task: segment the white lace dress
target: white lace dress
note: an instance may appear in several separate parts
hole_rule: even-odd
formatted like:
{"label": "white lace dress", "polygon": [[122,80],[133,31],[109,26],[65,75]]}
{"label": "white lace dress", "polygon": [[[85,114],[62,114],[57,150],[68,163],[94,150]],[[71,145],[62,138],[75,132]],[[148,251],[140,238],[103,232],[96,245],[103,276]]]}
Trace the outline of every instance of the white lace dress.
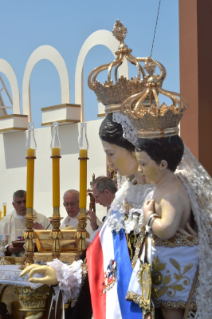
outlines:
{"label": "white lace dress", "polygon": [[135,234],[139,234],[144,226],[143,209],[142,209],[146,196],[153,190],[153,186],[150,184],[143,185],[139,184],[133,185],[129,180],[125,180],[122,184],[120,188],[117,192],[114,200],[111,205],[109,212],[108,210],[107,220],[108,224],[112,232],[114,229],[117,233],[123,228],[128,235],[133,230]]}

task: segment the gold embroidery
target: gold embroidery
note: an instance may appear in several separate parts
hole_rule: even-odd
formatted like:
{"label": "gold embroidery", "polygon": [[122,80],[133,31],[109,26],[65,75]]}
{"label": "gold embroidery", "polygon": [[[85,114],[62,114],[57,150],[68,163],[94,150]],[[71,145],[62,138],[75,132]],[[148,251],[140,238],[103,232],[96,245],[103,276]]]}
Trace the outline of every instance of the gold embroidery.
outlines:
{"label": "gold embroidery", "polygon": [[133,301],[140,306],[141,309],[142,307],[143,317],[145,317],[147,313],[151,313],[153,316],[152,318],[154,318],[154,308],[152,303],[151,300],[151,288],[152,284],[151,275],[151,267],[150,265],[145,263],[146,264],[140,265],[140,270],[138,271],[137,276],[139,279],[138,281],[141,287],[141,295],[138,294],[132,291],[128,291],[126,296],[126,300],[131,301]]}
{"label": "gold embroidery", "polygon": [[[171,258],[169,258],[170,263],[174,266],[178,273],[174,273],[174,277],[175,281],[171,284],[170,283],[172,279],[170,274],[165,276],[160,272],[167,269],[166,268],[167,264],[165,263],[161,263],[158,257],[158,256],[154,258],[152,265],[152,281],[154,285],[152,292],[153,296],[157,299],[166,294],[171,298],[175,297],[177,291],[181,291],[185,289],[185,285],[186,286],[190,285],[190,278],[184,275],[189,271],[189,270],[193,268],[193,263],[189,263],[185,266],[183,271],[182,271],[179,263],[175,259]],[[184,280],[182,284],[178,283],[182,280]],[[159,287],[156,287],[160,285],[163,285]]]}
{"label": "gold embroidery", "polygon": [[186,302],[182,301],[175,302],[173,301],[165,301],[158,300],[154,301],[155,303],[155,307],[162,307],[170,309],[172,309],[185,308],[186,304]]}
{"label": "gold embroidery", "polygon": [[136,245],[137,239],[137,235],[134,233],[130,233],[132,234],[126,234],[127,242],[130,254],[130,259],[132,260],[134,253],[134,248]]}
{"label": "gold embroidery", "polygon": [[187,246],[191,247],[195,246],[199,244],[198,237],[189,237],[182,235],[181,237],[177,238],[178,237],[173,237],[167,240],[161,239],[155,236],[152,237],[152,244],[155,246],[160,246],[172,248],[183,246]]}
{"label": "gold embroidery", "polygon": [[142,308],[143,315],[144,315],[152,310],[151,301],[151,292],[152,286],[151,271],[151,267],[149,264],[145,263],[140,265],[140,269],[137,273],[137,277],[140,279],[138,281],[140,285],[142,293],[140,299],[139,307]]}
{"label": "gold embroidery", "polygon": [[135,302],[135,303],[139,305],[140,301],[141,295],[137,294],[136,293],[132,291],[128,291],[126,296],[126,300]]}
{"label": "gold embroidery", "polygon": [[187,318],[190,310],[194,310],[194,304],[193,306],[194,301],[193,301],[195,290],[197,286],[197,284],[199,273],[199,267],[198,267],[196,272],[194,280],[192,286],[189,296],[188,300],[187,301],[185,309],[184,318]]}
{"label": "gold embroidery", "polygon": [[140,252],[143,241],[145,237],[145,230],[143,227],[140,233],[138,238],[137,239],[135,251],[135,253],[131,263],[132,263],[132,268],[134,269],[135,266],[138,259],[138,256]]}
{"label": "gold embroidery", "polygon": [[130,257],[131,260],[132,258],[132,248],[130,242],[130,234],[126,234],[127,243],[129,251]]}
{"label": "gold embroidery", "polygon": [[[186,302],[182,301],[168,301],[158,300],[154,300],[155,307],[157,308],[161,307],[171,309],[176,309],[180,308],[185,309],[186,307]],[[189,309],[189,310],[196,311],[197,309],[196,302],[194,301],[190,304]]]}

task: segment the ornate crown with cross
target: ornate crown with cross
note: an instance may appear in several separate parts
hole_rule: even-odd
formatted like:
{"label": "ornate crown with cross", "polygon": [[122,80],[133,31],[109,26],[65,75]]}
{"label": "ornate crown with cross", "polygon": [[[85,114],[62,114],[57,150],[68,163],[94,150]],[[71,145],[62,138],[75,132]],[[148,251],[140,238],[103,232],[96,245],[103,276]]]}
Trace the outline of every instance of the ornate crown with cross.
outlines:
{"label": "ornate crown with cross", "polygon": [[[121,105],[125,100],[131,96],[139,93],[144,90],[148,75],[146,75],[145,71],[140,62],[145,62],[147,58],[136,58],[131,54],[132,50],[128,48],[124,41],[127,31],[123,24],[118,20],[117,20],[114,26],[113,34],[120,43],[118,50],[116,53],[117,57],[114,61],[105,65],[100,66],[94,69],[90,74],[88,78],[88,82],[89,88],[93,90],[97,96],[98,100],[100,100],[105,106],[105,112],[110,113],[120,111]],[[137,74],[134,78],[128,79],[122,75],[118,78],[117,74],[119,67],[123,64],[124,59],[136,66],[137,70]],[[98,74],[104,70],[108,70],[108,74],[107,79],[104,84],[100,83],[97,79]],[[161,64],[156,61],[153,61],[158,65],[161,70],[161,83],[165,79],[166,75],[165,68]],[[112,78],[112,74],[113,69],[114,70],[114,74],[115,84]],[[147,106],[149,104],[148,97],[145,100]]]}
{"label": "ornate crown with cross", "polygon": [[[149,57],[143,58],[134,57],[131,53],[132,51],[124,42],[127,30],[118,19],[114,25],[113,34],[120,43],[118,50],[116,53],[117,57],[114,61],[105,65],[95,68],[90,74],[88,80],[88,85],[96,94],[98,98],[105,106],[105,113],[121,112],[129,117],[132,123],[137,129],[137,136],[140,138],[156,138],[170,136],[178,134],[178,125],[182,117],[184,112],[188,106],[187,100],[180,94],[165,90],[161,87],[166,76],[166,69],[161,63]],[[128,79],[123,76],[117,77],[118,69],[125,59],[136,66],[137,70],[137,74],[134,78]],[[98,74],[104,70],[108,70],[108,74],[107,81],[103,84],[97,81]],[[163,95],[171,99],[172,103],[168,106],[164,103],[160,104],[158,94]],[[115,84],[111,78],[111,74],[114,67],[114,72]],[[159,75],[155,73],[156,65],[160,71]],[[143,67],[140,62],[144,63]]]}

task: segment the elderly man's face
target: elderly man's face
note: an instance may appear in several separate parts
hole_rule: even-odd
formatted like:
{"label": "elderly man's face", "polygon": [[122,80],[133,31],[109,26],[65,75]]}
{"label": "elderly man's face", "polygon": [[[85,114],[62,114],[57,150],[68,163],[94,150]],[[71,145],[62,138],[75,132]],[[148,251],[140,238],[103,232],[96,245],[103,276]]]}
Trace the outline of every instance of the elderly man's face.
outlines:
{"label": "elderly man's face", "polygon": [[13,204],[13,206],[15,209],[17,214],[22,216],[26,215],[26,196],[22,196],[24,197],[15,197],[15,198],[12,204]]}
{"label": "elderly man's face", "polygon": [[76,217],[79,212],[79,199],[76,193],[74,192],[69,192],[64,195],[64,203],[63,203],[69,217]]}

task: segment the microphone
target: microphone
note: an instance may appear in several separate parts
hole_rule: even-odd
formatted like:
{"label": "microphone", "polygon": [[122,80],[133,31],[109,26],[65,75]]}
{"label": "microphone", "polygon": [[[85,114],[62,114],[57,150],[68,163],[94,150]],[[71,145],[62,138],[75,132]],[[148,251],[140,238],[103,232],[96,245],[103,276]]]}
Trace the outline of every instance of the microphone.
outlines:
{"label": "microphone", "polygon": [[48,226],[47,225],[46,230],[50,227],[51,223],[51,221]]}

